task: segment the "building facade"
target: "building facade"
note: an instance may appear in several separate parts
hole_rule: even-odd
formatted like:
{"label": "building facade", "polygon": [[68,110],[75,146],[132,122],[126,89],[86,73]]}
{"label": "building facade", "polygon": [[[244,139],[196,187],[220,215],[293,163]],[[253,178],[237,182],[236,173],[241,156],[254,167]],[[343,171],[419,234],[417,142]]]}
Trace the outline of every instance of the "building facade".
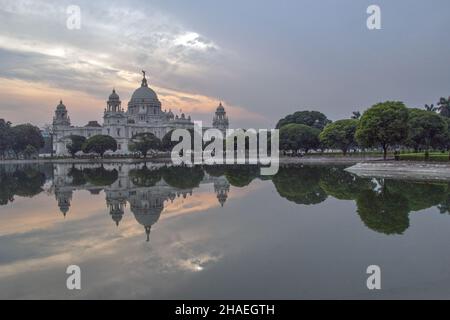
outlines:
{"label": "building facade", "polygon": [[[144,72],[140,88],[135,90],[127,106],[127,111],[122,107],[122,103],[114,88],[106,103],[106,107],[104,111],[103,124],[100,124],[96,121],[90,121],[86,126],[82,127],[72,126],[67,108],[61,100],[56,108],[53,120],[53,148],[55,155],[62,156],[69,155],[66,146],[70,141],[70,136],[76,135],[88,138],[97,135],[107,135],[113,137],[117,142],[118,148],[115,154],[125,154],[129,153],[129,145],[133,136],[140,133],[151,133],[161,139],[169,132],[175,129],[189,129],[194,127],[191,117],[184,114],[176,115],[170,110],[164,111],[156,93],[149,86]],[[213,127],[225,132],[229,125],[225,110],[221,102],[216,110],[213,120]]]}

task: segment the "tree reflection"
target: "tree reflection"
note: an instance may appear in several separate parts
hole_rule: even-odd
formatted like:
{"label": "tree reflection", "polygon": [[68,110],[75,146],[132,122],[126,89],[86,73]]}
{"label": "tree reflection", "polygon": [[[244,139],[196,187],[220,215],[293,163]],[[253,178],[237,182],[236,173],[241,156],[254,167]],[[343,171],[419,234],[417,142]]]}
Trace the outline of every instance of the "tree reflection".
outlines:
{"label": "tree reflection", "polygon": [[285,167],[280,169],[278,173],[272,179],[277,191],[281,197],[293,202],[306,205],[318,204],[326,200],[328,196],[326,192],[321,187],[319,183],[323,169],[319,167]]}
{"label": "tree reflection", "polygon": [[154,186],[160,181],[162,177],[161,170],[155,169],[156,170],[151,170],[146,166],[145,166],[141,169],[134,169],[130,170],[129,175],[131,181],[135,186],[142,187],[150,187]]}
{"label": "tree reflection", "polygon": [[403,196],[408,200],[410,211],[420,211],[438,205],[444,201],[448,193],[448,187],[446,183],[412,182],[396,180],[390,180],[387,185],[388,189],[392,192],[404,195]]}
{"label": "tree reflection", "polygon": [[408,201],[402,194],[392,193],[385,189],[380,192],[377,192],[369,190],[365,190],[361,192],[356,200],[357,211],[361,219],[367,227],[375,231],[389,235],[394,234],[402,234],[409,226],[409,215],[410,209]]}
{"label": "tree reflection", "polygon": [[166,167],[161,169],[163,178],[166,183],[171,186],[176,188],[183,189],[190,189],[199,187],[200,183],[204,177],[204,172],[202,168],[198,166],[188,167],[181,166],[179,167]]}
{"label": "tree reflection", "polygon": [[87,168],[83,170],[83,173],[85,178],[87,182],[95,186],[108,186],[113,184],[118,178],[118,171],[115,169],[111,170],[107,170],[102,166],[103,167],[95,168]]}
{"label": "tree reflection", "polygon": [[374,189],[375,185],[371,180],[367,179],[363,179],[356,176],[342,169],[344,168],[330,167],[332,168],[323,168],[319,185],[329,195],[337,199],[342,200],[356,200],[360,193],[365,190],[370,190]]}
{"label": "tree reflection", "polygon": [[243,165],[237,165],[235,166],[227,166],[225,170],[225,176],[229,182],[232,186],[242,188],[248,186],[253,180],[259,176],[260,170],[259,166]]}
{"label": "tree reflection", "polygon": [[357,213],[365,226],[377,232],[389,235],[404,233],[409,226],[409,213],[435,207],[442,213],[450,213],[450,184],[446,182],[422,182],[386,179],[362,178],[345,171],[343,167],[319,166],[295,166],[281,167],[275,176],[260,176],[260,167],[246,165],[224,166],[164,167],[157,169],[150,168],[144,165],[107,165],[93,168],[75,164],[74,165],[38,166],[0,166],[0,205],[6,205],[14,200],[15,196],[32,197],[42,192],[46,181],[52,179],[54,183],[45,190],[54,193],[61,211],[65,215],[70,209],[73,191],[84,189],[95,195],[104,190],[107,195],[107,203],[114,221],[118,224],[123,214],[126,202],[133,200],[133,210],[139,206],[144,211],[151,208],[162,209],[165,200],[173,201],[176,197],[190,194],[203,183],[212,183],[219,202],[222,207],[227,200],[231,185],[236,188],[245,188],[257,178],[264,181],[271,180],[280,197],[297,204],[314,205],[324,201],[330,196],[336,199],[355,202]]}
{"label": "tree reflection", "polygon": [[46,178],[45,173],[34,167],[21,167],[23,168],[16,167],[12,168],[0,167],[0,205],[4,205],[14,201],[14,197],[15,195],[23,197],[32,197],[37,195],[43,191],[42,186],[44,185]]}

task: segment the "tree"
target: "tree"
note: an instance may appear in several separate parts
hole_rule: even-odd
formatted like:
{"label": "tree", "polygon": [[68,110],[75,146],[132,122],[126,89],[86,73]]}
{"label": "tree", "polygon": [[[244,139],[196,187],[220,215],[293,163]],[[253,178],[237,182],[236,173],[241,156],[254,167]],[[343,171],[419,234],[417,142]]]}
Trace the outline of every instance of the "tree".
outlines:
{"label": "tree", "polygon": [[356,111],[352,112],[351,120],[352,119],[359,120],[361,116],[361,115],[360,111]]}
{"label": "tree", "polygon": [[83,152],[88,153],[97,153],[103,158],[105,152],[107,151],[111,151],[115,152],[117,149],[117,143],[115,139],[109,136],[105,135],[95,135],[88,139],[84,144],[82,148]]}
{"label": "tree", "polygon": [[12,127],[11,132],[11,147],[17,157],[21,153],[23,153],[28,146],[30,146],[37,150],[41,149],[44,146],[45,142],[43,138],[39,128],[34,126],[30,124],[23,124]]}
{"label": "tree", "polygon": [[[162,149],[166,151],[172,151],[172,149],[182,141],[181,137],[178,141],[172,141],[172,135],[175,130],[172,130],[165,134],[162,140]],[[200,133],[191,128],[189,129],[185,129],[189,131],[191,138],[191,145],[192,151],[194,148],[194,139],[201,139],[199,140],[203,142],[203,147],[209,143],[203,141],[203,138]]]}
{"label": "tree", "polygon": [[2,119],[0,119],[0,156],[3,157],[6,152],[10,149],[12,141],[11,138],[11,123]]}
{"label": "tree", "polygon": [[440,114],[441,115],[445,117],[450,117],[450,97],[447,99],[441,97],[440,100],[437,105],[438,105],[438,108],[437,108]]}
{"label": "tree", "polygon": [[319,148],[320,143],[319,138],[320,130],[315,128],[300,124],[290,124],[283,126],[280,130],[280,148],[283,150],[292,150],[296,153],[299,149],[303,151],[307,154],[310,150]]}
{"label": "tree", "polygon": [[180,142],[176,141],[172,142],[171,138],[174,130],[172,130],[165,134],[161,141],[162,141],[162,146],[163,150],[168,151],[170,151]]}
{"label": "tree", "polygon": [[428,160],[430,146],[438,143],[439,138],[445,136],[447,133],[447,124],[443,117],[433,112],[417,109],[411,109],[409,112],[409,139],[413,144],[417,148],[423,147],[425,150],[425,159]]}
{"label": "tree", "polygon": [[300,124],[312,127],[318,129],[322,130],[327,124],[331,123],[323,113],[316,111],[300,111],[287,116],[283,119],[279,120],[278,124],[277,124],[276,128],[279,129],[283,126],[289,124]]}
{"label": "tree", "polygon": [[343,119],[327,125],[321,133],[319,137],[321,142],[326,146],[330,148],[336,148],[342,150],[345,156],[348,150],[356,146],[356,142],[354,136],[359,123],[359,121],[355,119]]}
{"label": "tree", "polygon": [[383,150],[385,160],[387,157],[387,152],[388,148],[404,143],[408,135],[408,110],[402,102],[389,101],[377,104],[368,109],[362,116],[355,135],[356,139],[360,145],[368,147],[381,147]]}
{"label": "tree", "polygon": [[151,133],[140,133],[132,137],[131,143],[129,147],[131,152],[132,151],[137,151],[139,152],[146,158],[149,151],[152,150],[161,150],[162,148],[162,144],[161,140]]}
{"label": "tree", "polygon": [[66,147],[68,151],[74,159],[76,154],[77,153],[80,151],[82,151],[83,146],[86,141],[86,138],[82,136],[74,135],[73,135],[68,138],[72,141],[66,146]]}
{"label": "tree", "polygon": [[37,151],[36,148],[30,145],[26,145],[28,146],[23,150],[24,157],[27,159],[30,159],[32,156],[37,154],[38,153],[38,149]]}

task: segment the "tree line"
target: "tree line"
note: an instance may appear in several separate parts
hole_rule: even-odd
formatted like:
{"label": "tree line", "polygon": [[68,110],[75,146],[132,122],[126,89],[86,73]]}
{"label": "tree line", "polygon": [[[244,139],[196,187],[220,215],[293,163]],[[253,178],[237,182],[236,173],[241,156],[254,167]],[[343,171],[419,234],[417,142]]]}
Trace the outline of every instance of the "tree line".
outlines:
{"label": "tree line", "polygon": [[44,145],[45,143],[39,128],[30,124],[21,124],[13,126],[12,123],[3,119],[0,119],[0,159],[13,156],[16,158],[23,157],[27,159],[37,154]]}
{"label": "tree line", "polygon": [[[66,147],[70,155],[74,157],[80,152],[97,154],[102,158],[106,152],[110,151],[114,152],[118,150],[118,145],[116,140],[110,136],[106,135],[96,135],[86,139],[84,136],[73,135],[68,137],[69,142],[67,143]],[[176,143],[171,141],[172,130],[161,139],[152,133],[148,132],[135,134],[132,138],[129,145],[129,151],[141,154],[145,159],[151,151],[170,151]]]}
{"label": "tree line", "polygon": [[316,111],[298,111],[278,121],[277,127],[280,131],[280,150],[296,153],[307,153],[312,150],[320,150],[339,149],[346,155],[350,150],[373,149],[381,149],[386,160],[388,150],[411,149],[416,152],[424,151],[427,160],[430,150],[448,151],[450,147],[450,98],[441,98],[436,107],[432,105],[425,105],[424,109],[412,108],[407,108],[403,102],[395,101],[388,101],[375,104],[362,114],[358,111],[354,112],[350,119],[344,119],[332,122],[323,113]]}

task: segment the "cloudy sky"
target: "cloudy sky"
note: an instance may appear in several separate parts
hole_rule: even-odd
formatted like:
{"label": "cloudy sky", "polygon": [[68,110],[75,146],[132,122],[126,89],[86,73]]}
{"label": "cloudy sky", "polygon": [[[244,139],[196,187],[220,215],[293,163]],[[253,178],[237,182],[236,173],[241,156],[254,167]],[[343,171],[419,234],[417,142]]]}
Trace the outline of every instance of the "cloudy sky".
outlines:
{"label": "cloudy sky", "polygon": [[[192,0],[122,1],[0,0],[0,117],[15,122],[31,122],[40,126],[49,122],[60,97],[67,106],[73,123],[83,125],[90,120],[101,120],[105,102],[112,88],[116,88],[125,105],[140,82],[142,68],[148,72],[150,86],[156,90],[165,109],[191,114],[196,119],[211,121],[211,115],[219,101],[223,101],[230,115],[233,127],[273,127],[280,117],[298,110],[312,109],[322,111],[333,120],[349,117],[352,111],[361,110],[377,102],[394,99],[403,101],[412,107],[421,107],[426,103],[436,103],[439,96],[450,96],[450,50],[448,13],[450,9],[449,0],[370,0],[344,0],[226,1]],[[366,27],[367,7],[372,4],[380,5],[382,15],[382,30],[371,30]],[[81,10],[81,30],[69,30],[66,26],[69,5],[78,5]]]}

